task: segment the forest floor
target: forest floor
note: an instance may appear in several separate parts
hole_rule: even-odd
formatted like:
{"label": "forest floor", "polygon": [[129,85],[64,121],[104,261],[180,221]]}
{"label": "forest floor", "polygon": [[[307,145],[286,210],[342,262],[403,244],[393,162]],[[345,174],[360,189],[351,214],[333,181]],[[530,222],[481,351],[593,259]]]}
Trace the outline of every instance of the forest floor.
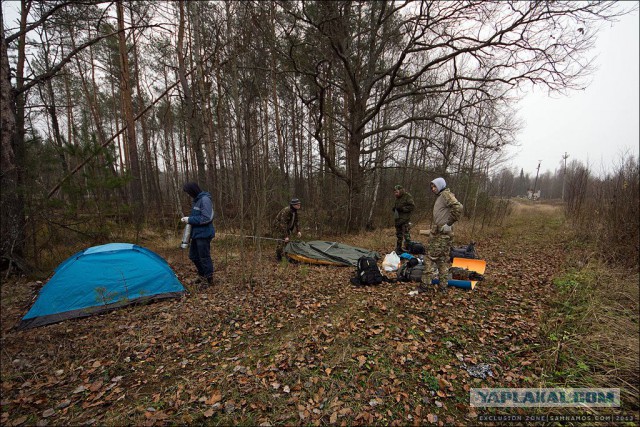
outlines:
{"label": "forest floor", "polygon": [[[243,425],[336,425],[481,424],[479,416],[602,415],[619,424],[638,415],[638,279],[637,272],[617,272],[600,264],[590,253],[588,244],[575,238],[558,205],[519,201],[502,225],[473,233],[479,255],[488,262],[484,280],[471,291],[452,287],[448,292],[409,296],[413,283],[384,283],[380,286],[357,288],[349,284],[354,269],[275,262],[270,242],[255,247],[250,241],[221,235],[213,241],[216,283],[209,290],[192,287],[193,269],[185,253],[180,252],[178,237],[143,244],[166,258],[190,292],[183,298],[121,309],[102,315],[19,332],[12,329],[26,312],[41,284],[25,278],[2,280],[1,425],[155,425],[172,424]],[[612,387],[621,388],[621,408],[554,409],[474,408],[469,405],[469,388],[537,386]],[[353,236],[326,238],[386,253],[396,243],[392,228]],[[471,240],[470,224],[462,223],[455,241],[459,246]]]}

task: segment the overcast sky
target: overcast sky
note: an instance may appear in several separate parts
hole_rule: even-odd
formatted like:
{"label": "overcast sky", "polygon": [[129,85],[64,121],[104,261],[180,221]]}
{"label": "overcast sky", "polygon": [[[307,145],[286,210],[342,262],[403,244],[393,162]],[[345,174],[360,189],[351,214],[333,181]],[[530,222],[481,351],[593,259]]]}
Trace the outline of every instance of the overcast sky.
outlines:
{"label": "overcast sky", "polygon": [[624,17],[617,23],[607,24],[599,34],[595,47],[597,71],[591,76],[591,83],[584,91],[572,92],[567,96],[555,95],[553,99],[540,91],[531,92],[521,101],[519,115],[526,125],[517,138],[519,146],[508,150],[515,156],[509,163],[519,171],[522,167],[525,173],[534,173],[541,159],[540,172],[557,170],[565,152],[569,155],[568,160],[576,159],[590,166],[596,175],[613,168],[625,153],[638,157],[640,140],[639,127],[639,96],[640,90],[639,57],[640,23],[638,11]]}

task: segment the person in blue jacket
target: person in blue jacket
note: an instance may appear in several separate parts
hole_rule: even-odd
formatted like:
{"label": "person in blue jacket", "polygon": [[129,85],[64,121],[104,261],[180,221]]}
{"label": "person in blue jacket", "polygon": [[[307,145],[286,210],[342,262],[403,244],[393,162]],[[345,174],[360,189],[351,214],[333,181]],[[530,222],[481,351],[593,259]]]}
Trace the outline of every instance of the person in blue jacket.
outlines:
{"label": "person in blue jacket", "polygon": [[210,285],[212,284],[214,268],[211,256],[211,241],[215,235],[215,229],[213,225],[214,212],[212,199],[209,192],[202,191],[197,183],[193,182],[188,182],[183,185],[183,191],[193,198],[193,203],[190,216],[181,218],[181,222],[191,224],[191,242],[189,252],[189,257],[196,267],[200,282],[205,280]]}

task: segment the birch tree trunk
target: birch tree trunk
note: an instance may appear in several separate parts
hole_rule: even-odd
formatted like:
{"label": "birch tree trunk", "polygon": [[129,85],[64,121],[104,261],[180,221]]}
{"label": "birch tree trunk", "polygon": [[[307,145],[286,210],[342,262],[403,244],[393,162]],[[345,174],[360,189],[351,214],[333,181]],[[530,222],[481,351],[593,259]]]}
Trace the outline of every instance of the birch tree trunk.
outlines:
{"label": "birch tree trunk", "polygon": [[0,21],[3,25],[0,29],[0,141],[1,145],[0,160],[0,185],[2,189],[0,193],[0,229],[0,257],[4,260],[12,260],[14,253],[20,253],[21,247],[15,244],[23,242],[23,237],[20,232],[24,222],[24,215],[18,190],[18,170],[14,148],[16,131],[15,100],[10,80],[10,72],[6,40],[4,36],[4,22],[0,13]]}
{"label": "birch tree trunk", "polygon": [[22,32],[18,41],[18,54],[16,70],[16,92],[11,88],[11,74],[8,58],[8,48],[4,35],[4,21],[2,17],[2,33],[0,43],[0,87],[2,95],[0,110],[2,114],[2,142],[1,163],[2,203],[0,256],[11,261],[23,255],[25,244],[25,224],[24,199],[22,190],[23,178],[21,169],[24,165],[25,157],[24,134],[24,116],[25,94],[21,92],[24,82],[25,45],[26,35],[24,31],[31,3],[23,0],[21,7],[21,15],[20,28]]}

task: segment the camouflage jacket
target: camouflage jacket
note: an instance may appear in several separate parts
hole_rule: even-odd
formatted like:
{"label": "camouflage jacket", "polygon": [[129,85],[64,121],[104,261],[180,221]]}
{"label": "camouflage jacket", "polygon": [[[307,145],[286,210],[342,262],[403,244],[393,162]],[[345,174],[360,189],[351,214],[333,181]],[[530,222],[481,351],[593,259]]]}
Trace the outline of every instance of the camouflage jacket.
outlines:
{"label": "camouflage jacket", "polygon": [[439,194],[434,204],[433,211],[433,231],[437,233],[444,224],[452,225],[460,219],[463,211],[463,205],[457,200],[455,196],[448,188],[444,188]]}
{"label": "camouflage jacket", "polygon": [[287,206],[280,211],[277,215],[275,219],[274,224],[275,228],[285,237],[287,237],[294,233],[300,232],[298,214],[297,210],[293,209],[289,206]]}
{"label": "camouflage jacket", "polygon": [[394,216],[395,224],[401,224],[409,222],[411,213],[414,210],[415,206],[413,198],[411,194],[405,191],[400,197],[395,199],[394,208]]}

